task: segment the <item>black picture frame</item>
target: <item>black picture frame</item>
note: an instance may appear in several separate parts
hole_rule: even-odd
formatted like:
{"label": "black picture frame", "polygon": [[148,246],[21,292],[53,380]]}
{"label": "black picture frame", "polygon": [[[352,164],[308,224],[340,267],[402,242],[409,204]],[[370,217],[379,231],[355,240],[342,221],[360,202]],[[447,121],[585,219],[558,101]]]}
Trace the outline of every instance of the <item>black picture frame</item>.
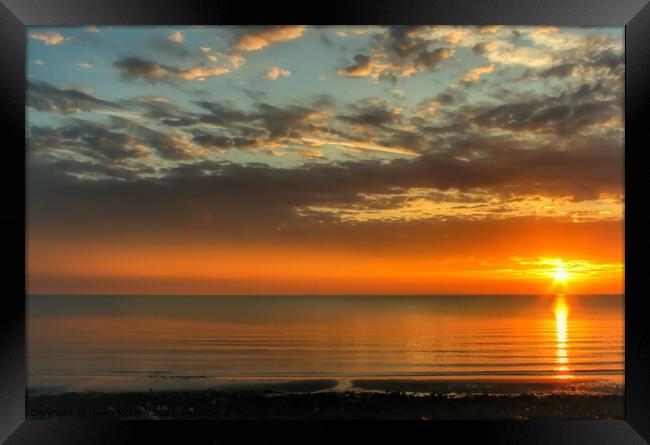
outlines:
{"label": "black picture frame", "polygon": [[[0,0],[0,106],[3,128],[4,166],[1,176],[5,208],[0,217],[6,288],[1,300],[0,421],[0,439],[9,444],[26,443],[101,443],[152,442],[162,439],[185,443],[201,435],[207,441],[228,441],[226,435],[240,442],[286,441],[385,440],[396,441],[424,439],[435,443],[445,436],[457,441],[527,444],[588,444],[595,443],[640,444],[650,442],[650,331],[644,301],[650,293],[648,274],[644,269],[645,252],[650,251],[650,218],[645,215],[643,196],[647,193],[648,133],[646,120],[650,110],[650,5],[647,0],[461,0],[445,1],[419,0],[380,2],[371,0],[331,1],[318,4],[282,4],[275,2],[252,4],[230,0],[207,1],[193,0]],[[25,196],[17,192],[21,184],[25,185],[25,145],[25,69],[26,25],[154,25],[257,24],[261,23],[294,24],[361,24],[574,25],[625,26],[625,183],[625,419],[616,421],[578,420],[384,422],[284,422],[200,421],[127,421],[25,420],[26,347],[25,336]]]}

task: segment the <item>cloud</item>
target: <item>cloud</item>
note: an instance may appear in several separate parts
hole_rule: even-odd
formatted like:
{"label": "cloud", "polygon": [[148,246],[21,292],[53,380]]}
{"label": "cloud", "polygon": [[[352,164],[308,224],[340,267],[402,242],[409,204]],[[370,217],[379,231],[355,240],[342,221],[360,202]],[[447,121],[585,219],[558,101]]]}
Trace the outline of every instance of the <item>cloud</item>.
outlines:
{"label": "cloud", "polygon": [[83,155],[92,158],[104,160],[110,164],[132,158],[137,158],[145,156],[147,152],[142,145],[138,144],[137,140],[124,133],[112,131],[102,124],[85,120],[75,120],[68,124],[56,129],[34,126],[30,128],[29,148],[32,153],[48,150],[59,150],[74,151],[79,155]]}
{"label": "cloud", "polygon": [[210,67],[202,66],[194,67],[190,69],[178,72],[178,77],[185,80],[203,80],[209,77],[215,77],[230,73],[231,71],[229,68],[217,66]]}
{"label": "cloud", "polygon": [[70,89],[58,88],[45,82],[37,81],[30,81],[27,87],[27,106],[28,106],[40,111],[68,114],[80,111],[87,111],[99,109],[120,109],[121,107],[115,103],[98,98],[77,89]]}
{"label": "cloud", "polygon": [[172,67],[136,57],[126,57],[113,62],[113,66],[119,70],[122,77],[126,79],[132,79],[141,78],[151,83],[155,83],[169,81],[171,76],[172,76],[179,71]]}
{"label": "cloud", "polygon": [[171,102],[166,97],[152,96],[145,96],[143,97],[137,97],[126,101],[120,102],[124,107],[142,114],[142,116],[148,119],[152,119],[163,125],[174,127],[190,126],[198,122],[197,118]]}
{"label": "cloud", "polygon": [[372,58],[366,55],[361,54],[357,54],[354,58],[354,64],[342,69],[338,72],[340,76],[347,77],[365,77],[370,76],[373,72],[372,66],[373,60]]}
{"label": "cloud", "polygon": [[95,162],[102,159],[114,172],[114,177],[124,177],[118,172],[131,175],[134,165],[116,164],[126,160],[132,160],[147,157],[138,167],[145,170],[155,164],[156,158],[149,155],[157,154],[160,159],[174,161],[196,159],[196,148],[185,134],[168,130],[163,132],[146,126],[133,120],[111,115],[108,124],[82,119],[72,119],[54,129],[45,127],[34,126],[30,127],[29,148],[34,153],[39,153],[47,159],[56,151],[63,151],[67,154],[61,153],[57,154],[56,159],[66,158],[81,163],[79,156],[93,158]]}
{"label": "cloud", "polygon": [[413,154],[421,154],[430,150],[433,144],[419,132],[399,129],[393,129],[375,140],[382,145],[389,147],[401,147],[405,150],[409,151]]}
{"label": "cloud", "polygon": [[[457,48],[470,48],[477,55],[487,59],[493,65],[513,66],[521,65],[534,69],[548,69],[554,65],[592,58],[598,48],[616,55],[610,59],[613,67],[620,58],[621,51],[615,40],[604,36],[586,36],[570,32],[560,32],[556,29],[535,27],[522,27],[514,33],[503,27],[472,27],[418,26],[395,26],[379,28],[365,51],[361,52],[355,62],[340,70],[339,75],[346,77],[369,77],[375,80],[387,80],[394,81],[398,78],[436,70],[445,59],[452,57]],[[532,40],[533,46],[524,42],[524,38]],[[518,39],[512,38],[516,34]]]}
{"label": "cloud", "polygon": [[298,209],[300,214],[325,215],[345,221],[361,222],[380,221],[401,221],[426,220],[430,221],[461,220],[477,221],[506,219],[527,217],[560,219],[566,221],[578,222],[610,220],[621,221],[623,214],[622,203],[615,197],[603,195],[596,199],[576,202],[567,197],[548,197],[541,195],[521,195],[495,194],[479,189],[460,192],[454,189],[443,191],[427,188],[413,188],[384,194],[362,194],[359,202],[335,206],[314,206]]}
{"label": "cloud", "polygon": [[248,27],[242,27],[236,37],[233,48],[240,51],[257,51],[277,42],[281,42],[295,39],[300,37],[306,31],[306,26],[298,25],[300,26],[270,26]]}
{"label": "cloud", "polygon": [[276,80],[281,77],[288,77],[291,75],[291,71],[287,69],[285,69],[275,66],[274,66],[267,69],[264,74],[264,77],[269,80]]}
{"label": "cloud", "polygon": [[438,109],[441,104],[440,100],[432,99],[426,99],[419,102],[415,108],[414,113],[417,117],[425,117],[433,115]]}
{"label": "cloud", "polygon": [[304,149],[306,150],[300,150],[298,151],[298,155],[302,157],[313,158],[322,158],[326,157],[325,153],[321,150],[313,150],[315,149],[308,150]]}
{"label": "cloud", "polygon": [[435,45],[435,42],[420,38],[418,34],[422,28],[421,26],[396,26],[386,28],[378,34],[373,44],[369,49],[370,55],[364,54],[357,54],[354,58],[354,63],[338,71],[339,75],[346,77],[369,77],[376,81],[383,80],[395,81],[398,77],[408,77],[414,74],[436,70],[443,61],[452,57],[455,49],[448,47]]}
{"label": "cloud", "polygon": [[436,96],[436,100],[439,104],[444,105],[450,105],[455,103],[456,99],[451,94],[447,93],[441,93]]}
{"label": "cloud", "polygon": [[407,155],[414,155],[427,144],[413,133],[397,131],[389,127],[400,122],[399,109],[386,107],[384,103],[371,99],[361,104],[348,106],[347,113],[338,115],[329,109],[335,105],[329,97],[315,97],[311,106],[300,105],[276,106],[264,102],[269,96],[255,91],[243,90],[256,101],[252,111],[242,111],[222,102],[198,101],[194,103],[208,112],[206,113],[189,113],[158,98],[138,98],[134,105],[144,110],[147,117],[157,119],[160,124],[181,127],[200,123],[214,127],[214,131],[204,128],[199,134],[194,133],[194,142],[207,148],[217,148],[222,151],[231,148],[269,150],[269,154],[278,152],[273,150],[290,146],[313,148],[324,144],[348,150],[366,150]]}
{"label": "cloud", "polygon": [[293,105],[283,108],[274,106],[267,103],[260,103],[256,105],[257,111],[251,114],[250,117],[261,121],[271,138],[287,136],[294,134],[298,135],[301,130],[309,127],[309,118],[314,115],[315,110],[306,106]]}
{"label": "cloud", "polygon": [[344,115],[340,115],[339,119],[352,124],[364,126],[377,127],[383,127],[386,125],[395,123],[399,120],[400,116],[398,109],[393,108],[389,108],[385,102],[378,102],[373,102],[361,104],[356,104],[351,106],[352,114]]}
{"label": "cloud", "polygon": [[[194,101],[203,111],[189,111],[161,97],[142,97],[118,102],[120,108],[110,115],[130,116],[135,125],[144,125],[171,138],[149,137],[151,133],[131,133],[135,138],[154,140],[145,144],[164,159],[190,159],[195,161],[206,156],[200,149],[222,153],[235,148],[269,154],[283,153],[296,159],[299,150],[310,150],[326,146],[341,150],[341,155],[353,158],[369,157],[370,152],[391,154],[407,157],[444,153],[455,162],[466,162],[473,164],[482,157],[491,157],[489,150],[546,150],[551,147],[566,151],[586,140],[607,141],[614,146],[622,137],[618,120],[622,117],[621,104],[604,96],[607,91],[603,85],[585,85],[573,91],[568,91],[558,96],[548,96],[523,93],[502,96],[496,104],[488,102],[477,104],[465,103],[462,94],[457,91],[443,92],[409,109],[392,106],[389,100],[374,97],[348,104],[326,98],[317,97],[284,106],[269,104],[270,96],[248,91],[256,102],[249,107],[239,108],[227,101]],[[81,108],[102,110],[108,105],[95,102],[78,105],[48,105],[37,100],[34,93],[29,105],[47,110],[69,113]]]}
{"label": "cloud", "polygon": [[77,67],[78,66],[83,69],[86,70],[93,68],[94,65],[90,63],[77,63]]}
{"label": "cloud", "polygon": [[502,25],[486,25],[482,26],[479,26],[479,33],[486,34],[493,34],[500,30],[505,26]]}
{"label": "cloud", "polygon": [[554,77],[563,78],[572,75],[573,71],[575,68],[575,64],[571,63],[564,63],[559,65],[554,66],[545,70],[540,73],[539,77],[545,78]]}
{"label": "cloud", "polygon": [[382,145],[366,141],[343,140],[339,139],[327,139],[305,138],[303,139],[313,147],[325,146],[342,147],[355,150],[365,150],[404,155],[415,156],[419,155],[419,153],[411,149],[394,145]]}
{"label": "cloud", "polygon": [[414,59],[415,67],[405,69],[402,75],[408,75],[406,73],[411,71],[416,72],[429,71],[438,67],[438,66],[442,61],[451,57],[454,53],[453,49],[445,48],[438,48],[431,51],[424,51],[418,54]]}
{"label": "cloud", "polygon": [[472,51],[477,55],[484,55],[486,52],[487,48],[489,44],[488,42],[482,42],[476,44],[472,47]]}
{"label": "cloud", "polygon": [[224,151],[236,145],[235,144],[232,138],[224,136],[217,136],[209,134],[201,134],[196,136],[192,140],[193,142],[205,148],[214,149],[218,151]]}
{"label": "cloud", "polygon": [[33,32],[28,35],[33,39],[41,41],[47,45],[57,45],[61,44],[70,39],[70,37],[65,37],[57,32]]}
{"label": "cloud", "polygon": [[173,42],[180,43],[184,41],[185,39],[183,33],[179,31],[173,31],[172,34],[167,37],[167,39]]}
{"label": "cloud", "polygon": [[[220,102],[199,101],[194,103],[209,112],[196,114],[193,117],[204,124],[219,127],[215,132],[203,131],[197,142],[204,144],[218,140],[217,146],[221,149],[236,147],[240,149],[252,149],[267,150],[266,154],[278,154],[277,148],[285,148],[291,145],[304,146],[307,137],[316,137],[326,131],[322,126],[328,114],[315,108],[301,105],[289,105],[285,107],[279,107],[263,102],[269,95],[247,90],[243,91],[250,95],[256,102],[252,111],[242,111]],[[227,139],[233,142],[226,144]],[[328,106],[323,103],[318,106]]]}
{"label": "cloud", "polygon": [[616,49],[618,50],[608,49],[597,53],[592,56],[587,64],[592,67],[598,68],[602,67],[607,68],[611,71],[615,71],[624,67],[624,55],[620,48]]}
{"label": "cloud", "polygon": [[[30,229],[73,235],[107,233],[124,238],[137,232],[176,239],[185,236],[226,242],[269,240],[305,246],[305,242],[369,249],[387,249],[387,240],[403,240],[397,244],[457,251],[443,236],[466,243],[467,252],[477,250],[471,230],[457,227],[482,227],[482,241],[498,249],[498,239],[518,233],[527,241],[544,218],[557,235],[556,221],[587,220],[614,228],[623,193],[622,50],[607,40],[572,43],[559,52],[546,45],[565,45],[545,37],[545,51],[552,56],[546,64],[530,65],[532,52],[504,63],[511,48],[531,45],[530,30],[519,28],[520,39],[511,39],[512,28],[459,30],[447,27],[374,27],[349,50],[340,65],[306,74],[314,83],[320,72],[359,79],[338,81],[358,85],[370,81],[397,81],[379,88],[359,89],[353,96],[339,90],[330,96],[307,95],[297,90],[287,98],[272,95],[274,85],[259,79],[270,63],[260,64],[251,54],[252,69],[235,73],[247,53],[230,45],[253,28],[232,31],[211,50],[196,49],[188,59],[133,57],[116,60],[114,74],[139,82],[174,84],[174,88],[115,88],[115,102],[98,98],[91,90],[32,82],[27,91],[31,120],[28,126],[28,198]],[[480,91],[445,84],[452,76],[471,81],[485,79],[485,73],[464,71],[475,66],[496,72]],[[227,76],[221,88],[183,84],[215,76]],[[279,68],[294,66],[279,59],[271,63]],[[411,93],[424,85],[424,94],[415,100]],[[167,40],[170,29],[160,35],[170,46],[183,44]],[[401,90],[408,91],[410,100],[397,101]],[[95,112],[82,115],[89,120],[72,119],[78,111]],[[463,57],[463,65],[449,58],[452,53]],[[231,80],[251,83],[228,88]],[[575,228],[571,236],[585,236],[581,231]],[[221,68],[206,57],[216,56]],[[87,33],[75,34],[75,44]],[[35,109],[60,115],[33,113]]]}
{"label": "cloud", "polygon": [[185,59],[190,57],[194,54],[188,47],[183,44],[184,39],[182,34],[176,32],[167,37],[155,36],[149,39],[147,43],[148,47],[160,53],[181,59]]}
{"label": "cloud", "polygon": [[233,69],[238,69],[244,64],[246,60],[243,56],[239,54],[224,53],[220,55],[230,64]]}
{"label": "cloud", "polygon": [[[212,236],[225,238],[246,233],[260,235],[282,223],[293,225],[295,237],[313,230],[323,238],[332,230],[337,233],[339,226],[332,223],[324,233],[318,221],[338,222],[340,216],[334,212],[307,211],[311,208],[382,210],[411,202],[394,195],[410,195],[417,199],[418,190],[428,189],[426,199],[435,202],[454,202],[458,205],[473,205],[496,198],[515,216],[522,206],[536,204],[529,198],[534,195],[557,196],[568,210],[581,209],[574,202],[600,200],[601,194],[618,195],[623,193],[623,164],[622,147],[591,144],[570,151],[489,149],[483,157],[467,162],[454,159],[453,151],[385,162],[368,160],[343,162],[335,164],[309,163],[297,168],[278,168],[257,164],[245,165],[208,160],[174,165],[158,170],[156,177],[140,177],[125,169],[115,170],[108,161],[95,166],[53,162],[45,164],[34,157],[30,165],[29,203],[31,216],[49,225],[68,224],[72,221],[97,228],[105,220],[107,207],[112,209],[111,228],[153,225],[159,230],[171,227],[182,229],[196,221],[196,215],[209,213],[215,217],[207,229]],[[99,171],[102,175],[111,174],[114,179],[95,180],[75,179],[68,175],[80,169]],[[202,142],[218,147],[232,144],[228,139],[210,141],[206,138]],[[372,222],[367,222],[359,230],[373,230]],[[500,206],[487,211],[498,217]],[[482,209],[476,208],[468,217],[474,218]],[[415,205],[423,209],[431,209],[424,203]],[[436,220],[436,214],[429,214],[429,220]],[[459,210],[461,221],[466,210]]]}
{"label": "cloud", "polygon": [[201,122],[211,124],[222,126],[226,126],[234,124],[247,122],[249,118],[247,114],[239,110],[233,109],[222,103],[203,101],[196,101],[195,104],[209,112],[209,114],[203,114],[197,115]]}
{"label": "cloud", "polygon": [[163,159],[170,160],[187,160],[195,158],[193,151],[194,148],[186,136],[182,133],[170,131],[158,131],[128,119],[112,117],[112,128],[127,132],[137,138],[141,144],[146,147],[153,148]]}
{"label": "cloud", "polygon": [[207,78],[220,76],[231,72],[229,68],[217,66],[198,66],[186,69],[181,69],[167,65],[160,64],[147,60],[141,59],[137,57],[127,57],[114,62],[113,66],[119,70],[123,78],[128,79],[135,79],[140,78],[150,83],[171,82],[178,80],[204,80]]}
{"label": "cloud", "polygon": [[494,70],[494,64],[488,64],[490,65],[476,67],[467,71],[464,75],[460,77],[461,82],[468,83],[472,83],[478,81],[482,75],[490,73]]}
{"label": "cloud", "polygon": [[219,60],[220,59],[216,56],[208,53],[213,50],[212,49],[212,48],[205,46],[201,46],[203,47],[199,48],[203,54],[204,54],[206,59],[207,59],[211,62],[215,62]]}
{"label": "cloud", "polygon": [[545,68],[553,65],[555,58],[552,52],[538,47],[522,46],[502,40],[495,40],[484,45],[484,55],[490,62],[503,65],[522,65],[535,68]]}
{"label": "cloud", "polygon": [[575,135],[584,128],[597,124],[601,124],[618,117],[622,116],[621,104],[616,100],[603,100],[597,98],[599,87],[585,84],[571,94],[565,93],[559,96],[540,98],[532,98],[526,101],[506,103],[494,106],[479,106],[472,110],[466,110],[473,115],[469,119],[474,123],[486,128],[509,130],[515,132],[529,131],[554,134],[560,136],[568,136]]}

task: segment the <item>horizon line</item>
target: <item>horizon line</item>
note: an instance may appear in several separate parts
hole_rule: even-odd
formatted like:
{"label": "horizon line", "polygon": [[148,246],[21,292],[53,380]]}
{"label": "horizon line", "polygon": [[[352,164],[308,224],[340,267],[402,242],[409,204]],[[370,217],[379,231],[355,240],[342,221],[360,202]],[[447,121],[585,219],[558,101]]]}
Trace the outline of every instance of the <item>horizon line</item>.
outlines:
{"label": "horizon line", "polygon": [[566,293],[493,293],[489,294],[473,293],[417,293],[399,294],[395,293],[387,294],[371,294],[339,293],[305,294],[300,293],[280,294],[276,293],[226,294],[180,294],[182,293],[168,294],[144,293],[143,294],[111,293],[81,294],[83,293],[25,293],[26,297],[95,297],[206,297],[314,297],[422,297],[445,296],[451,297],[458,296],[541,296],[539,297],[549,296],[624,296],[626,293]]}

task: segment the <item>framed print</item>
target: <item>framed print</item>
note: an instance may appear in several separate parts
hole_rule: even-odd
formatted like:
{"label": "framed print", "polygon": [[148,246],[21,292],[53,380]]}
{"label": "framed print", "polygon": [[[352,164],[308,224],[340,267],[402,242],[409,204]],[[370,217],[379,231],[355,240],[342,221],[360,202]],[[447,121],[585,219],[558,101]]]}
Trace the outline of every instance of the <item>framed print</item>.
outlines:
{"label": "framed print", "polygon": [[[332,441],[345,434],[354,440],[455,437],[459,441],[507,443],[648,443],[650,432],[648,332],[643,302],[648,289],[644,265],[649,221],[644,213],[648,96],[650,7],[642,0],[621,2],[482,2],[329,3],[316,13],[300,7],[254,6],[229,2],[2,2],[2,105],[8,161],[3,180],[12,206],[3,217],[8,288],[4,299],[2,439],[10,443],[121,443],[202,436],[211,441]],[[11,192],[23,183],[24,196]]]}

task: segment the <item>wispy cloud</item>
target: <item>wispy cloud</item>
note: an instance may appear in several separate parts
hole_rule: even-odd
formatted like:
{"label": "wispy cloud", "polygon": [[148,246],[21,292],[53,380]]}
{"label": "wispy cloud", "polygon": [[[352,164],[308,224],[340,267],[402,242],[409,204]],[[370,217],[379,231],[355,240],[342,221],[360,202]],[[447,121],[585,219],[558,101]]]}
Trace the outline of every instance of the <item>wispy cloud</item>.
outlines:
{"label": "wispy cloud", "polygon": [[306,31],[306,26],[298,25],[300,26],[283,26],[253,27],[243,28],[237,37],[233,46],[236,49],[242,51],[255,51],[260,50],[274,43],[292,40],[300,37]]}
{"label": "wispy cloud", "polygon": [[485,66],[480,66],[469,70],[460,78],[461,82],[470,83],[478,81],[481,77],[483,75],[490,73],[494,70],[494,64],[490,64]]}
{"label": "wispy cloud", "polygon": [[168,65],[159,64],[159,63],[135,57],[130,57],[116,60],[112,65],[119,70],[123,78],[128,79],[142,79],[150,83],[171,82],[179,80],[193,81],[194,80],[204,80],[207,78],[220,76],[230,73],[232,69],[221,66],[197,66],[186,69],[182,69]]}
{"label": "wispy cloud", "polygon": [[182,70],[178,72],[177,76],[182,79],[187,80],[204,80],[209,77],[215,77],[230,73],[231,71],[229,68],[216,66],[210,67],[201,66],[197,67],[194,67],[186,70]]}
{"label": "wispy cloud", "polygon": [[264,77],[269,80],[276,80],[281,77],[288,77],[291,75],[291,71],[287,69],[282,68],[275,66],[274,66],[267,69],[264,74]]}
{"label": "wispy cloud", "polygon": [[41,41],[46,45],[57,45],[61,44],[70,39],[70,37],[65,37],[58,32],[32,32],[28,34],[31,38],[36,40]]}
{"label": "wispy cloud", "polygon": [[394,146],[384,146],[372,143],[373,142],[356,141],[342,140],[333,140],[310,138],[304,138],[303,140],[313,147],[328,146],[337,146],[355,150],[366,150],[415,156],[419,156],[420,154],[414,150],[402,147]]}

